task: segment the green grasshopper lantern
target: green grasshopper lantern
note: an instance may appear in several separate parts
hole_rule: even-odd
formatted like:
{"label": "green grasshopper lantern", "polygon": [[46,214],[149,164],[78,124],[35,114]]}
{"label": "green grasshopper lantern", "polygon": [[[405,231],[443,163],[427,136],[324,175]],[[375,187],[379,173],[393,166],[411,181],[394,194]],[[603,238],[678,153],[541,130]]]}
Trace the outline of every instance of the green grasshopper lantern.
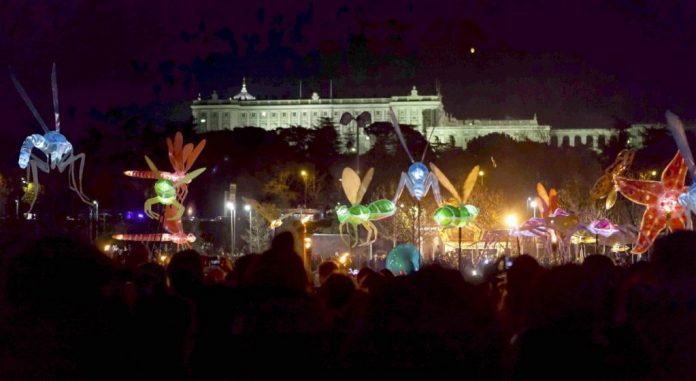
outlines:
{"label": "green grasshopper lantern", "polygon": [[152,210],[153,205],[158,204],[176,207],[176,213],[166,220],[177,220],[182,217],[185,209],[177,199],[177,194],[176,189],[182,184],[189,184],[195,178],[205,171],[206,168],[200,168],[189,173],[179,180],[175,182],[169,180],[161,177],[159,171],[153,162],[145,155],[145,159],[149,168],[159,180],[156,181],[154,188],[156,196],[145,201],[144,208],[145,212],[151,219],[160,220],[160,215]]}
{"label": "green grasshopper lantern", "polygon": [[436,176],[441,184],[453,195],[455,203],[441,205],[435,212],[433,217],[439,226],[443,228],[462,228],[470,225],[479,213],[479,208],[465,203],[471,193],[476,182],[479,171],[479,166],[475,166],[466,178],[461,195],[441,170],[431,163],[430,167],[432,171]]}
{"label": "green grasshopper lantern", "polygon": [[[373,168],[369,169],[361,181],[358,175],[353,169],[346,167],[343,171],[341,180],[343,189],[346,196],[351,204],[351,206],[347,206],[343,205],[336,208],[336,213],[340,224],[339,229],[341,237],[348,246],[355,247],[359,241],[358,226],[361,225],[367,230],[367,239],[360,245],[368,245],[377,240],[378,233],[377,228],[372,221],[380,220],[392,216],[396,210],[395,205],[391,200],[383,199],[378,200],[371,203],[366,206],[360,204],[372,179],[374,172]],[[349,238],[347,243],[345,238],[346,234]]]}

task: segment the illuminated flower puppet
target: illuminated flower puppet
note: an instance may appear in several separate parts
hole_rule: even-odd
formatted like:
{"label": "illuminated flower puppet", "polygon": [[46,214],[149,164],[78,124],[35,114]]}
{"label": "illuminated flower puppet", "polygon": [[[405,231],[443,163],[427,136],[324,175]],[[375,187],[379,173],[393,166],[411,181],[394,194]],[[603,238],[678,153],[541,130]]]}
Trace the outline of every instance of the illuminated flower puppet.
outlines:
{"label": "illuminated flower puppet", "polygon": [[613,223],[609,220],[605,218],[594,220],[587,225],[587,230],[593,234],[601,236],[606,238],[620,231],[619,226]]}
{"label": "illuminated flower puppet", "polygon": [[[351,242],[346,244],[351,247],[355,247],[359,242],[358,226],[362,225],[367,231],[367,236],[366,240],[362,245],[372,244],[377,238],[378,233],[377,228],[372,221],[380,220],[392,216],[396,211],[395,205],[391,200],[383,199],[375,201],[367,205],[361,205],[362,200],[371,181],[374,174],[374,169],[370,168],[361,181],[358,175],[353,169],[346,167],[343,171],[341,180],[343,189],[346,196],[351,204],[351,206],[342,205],[336,208],[336,214],[340,224],[339,229],[342,240],[347,234]],[[353,232],[349,231],[352,226]],[[343,232],[346,227],[346,233]]]}
{"label": "illuminated flower puppet", "polygon": [[685,229],[686,221],[686,212],[684,206],[679,201],[680,195],[686,193],[687,189],[684,184],[687,171],[687,167],[681,154],[678,152],[663,171],[661,177],[661,181],[639,180],[619,177],[615,179],[621,193],[627,198],[635,203],[646,206],[636,244],[631,252],[635,254],[642,254],[649,249],[659,233],[666,228],[672,231]]}

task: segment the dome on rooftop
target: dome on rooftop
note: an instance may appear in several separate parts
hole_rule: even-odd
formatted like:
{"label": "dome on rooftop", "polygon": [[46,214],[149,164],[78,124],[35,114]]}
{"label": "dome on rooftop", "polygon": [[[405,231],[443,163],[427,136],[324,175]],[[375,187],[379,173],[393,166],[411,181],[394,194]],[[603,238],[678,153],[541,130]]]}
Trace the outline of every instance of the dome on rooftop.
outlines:
{"label": "dome on rooftop", "polygon": [[240,92],[233,97],[234,100],[255,100],[255,97],[249,93],[248,92],[246,88],[246,82],[244,77],[243,79],[242,88]]}

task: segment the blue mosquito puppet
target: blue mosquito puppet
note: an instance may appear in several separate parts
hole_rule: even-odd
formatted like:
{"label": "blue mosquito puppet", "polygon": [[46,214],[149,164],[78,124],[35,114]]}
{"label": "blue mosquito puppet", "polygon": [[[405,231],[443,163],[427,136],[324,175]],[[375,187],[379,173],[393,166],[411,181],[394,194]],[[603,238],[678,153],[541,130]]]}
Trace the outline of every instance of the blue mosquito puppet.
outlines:
{"label": "blue mosquito puppet", "polygon": [[397,203],[405,187],[407,188],[412,197],[419,201],[426,196],[431,187],[438,206],[442,204],[442,199],[437,178],[434,173],[430,172],[427,167],[423,162],[428,147],[427,144],[420,161],[416,162],[410,152],[406,144],[405,139],[402,133],[397,119],[391,107],[389,111],[391,122],[404,149],[412,163],[406,172],[402,172],[395,196],[392,202]]}
{"label": "blue mosquito puppet", "polygon": [[[82,179],[85,161],[85,153],[74,154],[72,145],[60,131],[60,125],[56,68],[55,64],[53,64],[51,79],[55,129],[50,131],[24,89],[11,70],[10,75],[15,87],[37,121],[44,131],[44,135],[34,134],[26,137],[20,149],[18,164],[23,169],[27,168],[27,180],[32,179],[34,189],[38,189],[38,171],[40,170],[46,173],[56,169],[61,173],[67,168],[69,169],[69,188],[76,193],[84,203],[91,204],[88,198],[82,191]],[[43,152],[46,156],[45,160],[31,153],[34,148]],[[32,210],[37,197],[37,192],[35,192],[28,213]],[[79,167],[79,173],[75,173]]]}

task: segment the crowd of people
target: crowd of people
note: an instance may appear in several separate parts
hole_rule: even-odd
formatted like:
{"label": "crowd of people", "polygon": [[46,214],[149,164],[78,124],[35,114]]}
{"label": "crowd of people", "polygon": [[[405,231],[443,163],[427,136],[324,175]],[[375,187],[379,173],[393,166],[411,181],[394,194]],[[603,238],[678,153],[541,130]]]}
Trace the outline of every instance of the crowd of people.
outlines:
{"label": "crowd of people", "polygon": [[117,264],[92,246],[66,236],[47,236],[37,239],[11,238],[3,247],[0,290],[0,380],[128,380],[221,380],[256,379],[277,374],[315,379],[330,374],[332,378],[364,377],[386,370],[392,376],[508,380],[547,379],[689,379],[696,372],[696,333],[692,326],[696,319],[696,232],[682,231],[658,238],[648,260],[620,268],[604,255],[590,255],[583,263],[544,268],[530,255],[515,256],[510,267],[493,264],[485,271],[480,282],[469,282],[457,271],[432,264],[409,276],[395,276],[386,270],[361,269],[356,277],[346,273],[339,263],[328,261],[319,265],[316,285],[295,250],[291,233],[280,233],[266,252],[248,255],[206,272],[201,255],[192,249],[176,253],[166,266],[148,261],[147,253],[137,253]]}

